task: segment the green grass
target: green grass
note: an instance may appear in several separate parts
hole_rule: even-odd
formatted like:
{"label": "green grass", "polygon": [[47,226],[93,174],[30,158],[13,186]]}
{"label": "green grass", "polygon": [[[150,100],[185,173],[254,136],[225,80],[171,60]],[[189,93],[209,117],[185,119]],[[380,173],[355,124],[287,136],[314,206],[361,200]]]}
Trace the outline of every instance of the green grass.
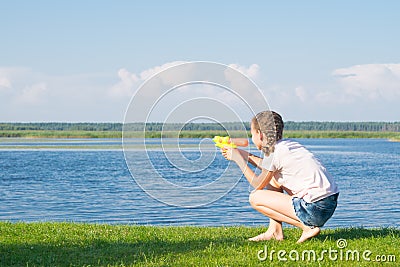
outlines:
{"label": "green grass", "polygon": [[[12,137],[35,138],[122,138],[122,131],[58,131],[32,130],[10,130],[8,131],[0,131],[0,137]],[[284,137],[287,138],[382,138],[394,141],[400,141],[400,132],[374,132],[352,131],[284,131]],[[146,131],[146,138],[178,138],[211,138],[217,135],[227,135],[227,133],[223,131],[166,131],[162,132],[156,131]],[[139,138],[144,138],[144,133],[140,131],[136,132],[129,132],[125,133],[124,137]],[[245,133],[242,131],[229,131],[229,135],[232,137],[245,137]],[[251,133],[247,133],[249,137]]]}
{"label": "green grass", "polygon": [[[255,243],[247,241],[247,238],[266,230],[265,228],[240,226],[234,227],[170,227],[138,226],[68,223],[18,223],[0,222],[0,266],[7,266],[280,266],[285,262],[279,261],[277,254],[279,250],[286,250],[287,266],[379,266],[378,262],[366,261],[362,258],[362,253],[367,250],[371,251],[369,258],[374,261],[377,255],[384,255],[392,262],[386,262],[384,266],[395,266],[400,260],[400,230],[387,228],[377,229],[351,228],[328,229],[323,231],[319,236],[302,244],[295,243],[301,233],[298,229],[290,228],[285,231],[286,240],[282,242],[272,241]],[[346,258],[347,250],[357,250],[360,256],[360,261],[352,258],[350,253]],[[318,261],[323,250],[331,251],[331,257],[338,256],[337,260],[330,260],[329,254],[325,254],[323,261]],[[346,239],[347,247],[341,250],[337,247],[338,239]],[[260,261],[257,256],[259,251],[261,257],[266,250],[269,255],[265,261]],[[318,256],[314,262],[312,255],[308,259],[308,253],[312,249]],[[299,255],[299,261],[292,261],[296,255],[296,250]],[[272,262],[269,256],[274,249],[272,257]]]}
{"label": "green grass", "polygon": [[24,138],[121,138],[122,135],[120,131],[68,131],[56,130],[52,131],[44,130],[9,130],[5,131],[0,131],[0,137],[4,137],[13,138],[17,137]]}
{"label": "green grass", "polygon": [[[122,131],[94,131],[56,130],[52,131],[42,130],[9,130],[7,131],[0,131],[0,137],[15,138],[122,138]],[[216,135],[226,135],[226,132],[220,131],[165,131],[161,132],[157,131],[147,131],[145,135],[144,132],[140,131],[129,132],[125,133],[124,137],[135,138],[142,138],[145,136],[148,138],[178,138],[176,137],[185,138],[198,138],[213,137]],[[235,131],[230,131],[235,136],[243,136],[243,132]]]}

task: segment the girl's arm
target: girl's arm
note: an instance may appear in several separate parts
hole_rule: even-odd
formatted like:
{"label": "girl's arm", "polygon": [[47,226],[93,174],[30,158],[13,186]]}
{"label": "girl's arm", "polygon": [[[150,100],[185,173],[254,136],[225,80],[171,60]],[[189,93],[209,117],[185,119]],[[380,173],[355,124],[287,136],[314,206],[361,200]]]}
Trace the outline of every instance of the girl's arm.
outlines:
{"label": "girl's arm", "polygon": [[[258,190],[262,189],[269,184],[274,174],[273,172],[264,169],[260,167],[262,170],[261,174],[257,176],[248,166],[247,163],[251,161],[246,160],[250,158],[255,155],[248,155],[246,159],[246,154],[242,154],[241,150],[226,147],[222,149],[222,153],[225,158],[233,161],[237,164],[248,181],[254,188]],[[260,161],[258,166],[262,165]],[[248,154],[250,153],[245,152]]]}
{"label": "girl's arm", "polygon": [[245,160],[251,164],[259,169],[262,169],[261,164],[263,160],[263,159],[246,151],[242,150],[239,150],[240,153]]}

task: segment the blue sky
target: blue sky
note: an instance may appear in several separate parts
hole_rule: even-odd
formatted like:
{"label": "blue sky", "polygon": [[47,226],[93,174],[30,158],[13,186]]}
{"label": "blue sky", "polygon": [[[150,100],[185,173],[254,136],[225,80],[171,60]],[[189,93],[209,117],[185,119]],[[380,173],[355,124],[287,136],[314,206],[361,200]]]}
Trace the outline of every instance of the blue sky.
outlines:
{"label": "blue sky", "polygon": [[256,1],[245,3],[235,3],[231,1],[202,1],[195,4],[178,1],[2,1],[0,11],[0,121],[122,121],[130,99],[145,78],[144,73],[153,73],[161,66],[168,66],[178,61],[209,61],[235,65],[250,76],[262,90],[271,108],[280,112],[285,120],[306,121],[312,120],[329,121],[400,121],[400,37],[398,33],[400,26],[400,1]]}

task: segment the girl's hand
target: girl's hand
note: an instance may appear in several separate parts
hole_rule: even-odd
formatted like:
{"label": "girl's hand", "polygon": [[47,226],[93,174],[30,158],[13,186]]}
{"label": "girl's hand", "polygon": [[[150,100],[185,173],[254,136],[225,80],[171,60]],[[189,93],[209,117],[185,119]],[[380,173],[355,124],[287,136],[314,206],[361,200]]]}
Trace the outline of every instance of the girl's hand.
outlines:
{"label": "girl's hand", "polygon": [[240,150],[236,149],[237,148],[227,147],[223,147],[221,150],[221,152],[225,159],[235,161],[237,161],[235,160],[239,158],[237,157],[241,157],[241,155]]}

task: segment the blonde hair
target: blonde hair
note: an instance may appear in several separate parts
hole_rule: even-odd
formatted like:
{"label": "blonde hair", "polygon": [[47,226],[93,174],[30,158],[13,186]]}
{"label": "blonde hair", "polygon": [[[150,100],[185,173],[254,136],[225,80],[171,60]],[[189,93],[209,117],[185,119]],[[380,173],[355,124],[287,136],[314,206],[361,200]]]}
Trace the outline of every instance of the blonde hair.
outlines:
{"label": "blonde hair", "polygon": [[281,116],[277,113],[273,111],[262,111],[257,114],[251,121],[252,124],[255,130],[259,130],[264,136],[262,150],[267,156],[274,152],[276,142],[282,139],[283,133],[284,124]]}

